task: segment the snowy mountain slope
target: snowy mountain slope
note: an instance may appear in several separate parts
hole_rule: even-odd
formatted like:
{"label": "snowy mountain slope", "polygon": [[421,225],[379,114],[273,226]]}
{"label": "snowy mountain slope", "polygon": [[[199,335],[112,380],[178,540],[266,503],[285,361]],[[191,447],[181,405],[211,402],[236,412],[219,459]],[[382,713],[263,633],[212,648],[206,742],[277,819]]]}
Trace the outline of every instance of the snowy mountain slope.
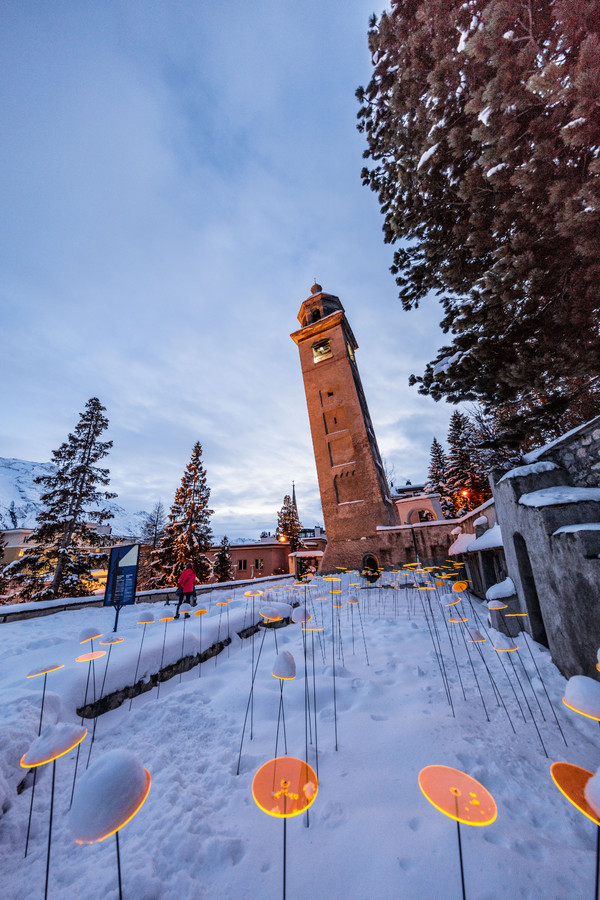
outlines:
{"label": "snowy mountain slope", "polygon": [[[50,463],[41,463],[11,458],[0,458],[0,528],[11,528],[18,527],[33,528],[40,508],[40,487],[34,481],[35,477],[52,474],[56,467]],[[103,504],[114,513],[114,518],[109,521],[114,536],[138,536],[143,523],[148,514],[144,511],[130,513],[113,500]]]}

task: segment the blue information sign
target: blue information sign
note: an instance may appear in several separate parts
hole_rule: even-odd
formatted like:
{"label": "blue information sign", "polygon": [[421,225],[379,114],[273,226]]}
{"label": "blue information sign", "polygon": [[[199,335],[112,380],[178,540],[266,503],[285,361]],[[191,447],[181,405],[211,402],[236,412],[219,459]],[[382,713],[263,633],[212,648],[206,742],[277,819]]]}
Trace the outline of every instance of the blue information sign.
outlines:
{"label": "blue information sign", "polygon": [[104,601],[104,605],[112,605],[119,609],[125,605],[133,604],[135,600],[140,544],[125,546],[118,546],[111,548],[109,566]]}

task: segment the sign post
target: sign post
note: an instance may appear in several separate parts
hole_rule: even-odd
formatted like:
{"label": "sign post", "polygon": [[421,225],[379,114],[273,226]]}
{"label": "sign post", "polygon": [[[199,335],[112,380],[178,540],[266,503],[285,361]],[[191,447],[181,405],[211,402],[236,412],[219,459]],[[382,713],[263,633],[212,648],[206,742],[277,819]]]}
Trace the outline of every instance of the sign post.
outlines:
{"label": "sign post", "polygon": [[115,622],[113,631],[116,632],[120,609],[125,605],[130,605],[135,602],[137,573],[138,569],[140,544],[118,546],[111,548],[109,566],[104,599],[104,606],[113,605],[116,610]]}

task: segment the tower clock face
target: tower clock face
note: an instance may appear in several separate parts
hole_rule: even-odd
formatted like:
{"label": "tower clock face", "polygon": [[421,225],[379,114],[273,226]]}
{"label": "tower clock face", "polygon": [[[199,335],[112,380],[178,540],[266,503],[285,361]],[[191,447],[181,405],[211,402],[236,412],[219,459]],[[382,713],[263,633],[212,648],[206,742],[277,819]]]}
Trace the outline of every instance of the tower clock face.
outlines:
{"label": "tower clock face", "polygon": [[355,362],[355,358],[353,350],[349,342],[347,342],[348,355],[352,362]]}

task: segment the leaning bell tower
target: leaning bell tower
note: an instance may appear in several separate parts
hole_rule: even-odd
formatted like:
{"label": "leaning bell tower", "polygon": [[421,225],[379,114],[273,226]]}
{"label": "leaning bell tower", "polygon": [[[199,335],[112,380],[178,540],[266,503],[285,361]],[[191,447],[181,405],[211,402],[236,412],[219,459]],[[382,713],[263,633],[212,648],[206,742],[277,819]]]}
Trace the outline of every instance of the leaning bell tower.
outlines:
{"label": "leaning bell tower", "polygon": [[299,350],[327,539],[327,549],[320,569],[325,571],[341,566],[361,567],[370,555],[378,556],[379,540],[376,526],[393,526],[399,524],[396,508],[391,498],[354,354],[358,346],[339,298],[324,292],[319,284],[312,286],[310,297],[302,303],[298,316],[301,327],[291,335]]}

